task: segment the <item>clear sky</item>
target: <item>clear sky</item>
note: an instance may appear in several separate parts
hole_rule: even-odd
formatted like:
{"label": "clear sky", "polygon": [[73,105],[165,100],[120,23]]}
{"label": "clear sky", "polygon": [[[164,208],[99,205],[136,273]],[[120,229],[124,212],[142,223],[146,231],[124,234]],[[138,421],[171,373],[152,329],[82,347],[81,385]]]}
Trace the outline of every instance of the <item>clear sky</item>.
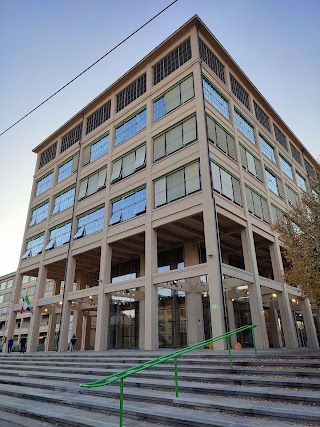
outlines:
{"label": "clear sky", "polygon": [[[36,158],[32,150],[48,136],[195,14],[200,17],[242,69],[310,152],[318,159],[320,152],[319,136],[320,64],[320,24],[320,0],[179,0],[172,7],[65,90],[0,138],[1,155],[0,184],[0,276],[17,270],[27,213]],[[116,0],[57,0],[53,1],[33,0],[0,0],[0,35],[1,45],[0,68],[0,133],[14,122],[79,73],[171,2],[171,0]]]}

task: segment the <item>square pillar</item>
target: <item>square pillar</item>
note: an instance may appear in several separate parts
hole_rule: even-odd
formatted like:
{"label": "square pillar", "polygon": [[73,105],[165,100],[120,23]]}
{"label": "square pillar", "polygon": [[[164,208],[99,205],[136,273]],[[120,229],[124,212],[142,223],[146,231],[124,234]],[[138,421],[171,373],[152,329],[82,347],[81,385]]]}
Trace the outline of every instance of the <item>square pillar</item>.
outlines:
{"label": "square pillar", "polygon": [[297,337],[296,332],[295,324],[292,312],[286,285],[284,283],[282,292],[278,292],[278,301],[280,312],[281,320],[281,324],[285,340],[285,344],[286,348],[298,348],[299,346]]}
{"label": "square pillar", "polygon": [[273,346],[273,347],[278,348],[284,347],[283,346],[281,331],[279,330],[278,323],[278,312],[276,307],[275,306],[274,302],[272,302],[268,311],[269,313],[270,327],[272,336]]}
{"label": "square pillar", "polygon": [[80,350],[81,348],[81,344],[83,325],[83,312],[81,309],[81,303],[76,303],[76,307],[73,311],[73,315],[72,332],[77,337],[77,341],[75,346],[75,350]]}
{"label": "square pillar", "polygon": [[50,312],[49,318],[48,329],[46,342],[45,351],[53,351],[54,349],[54,343],[56,327],[57,314],[55,313],[55,309],[53,308],[51,314]]}
{"label": "square pillar", "polygon": [[308,298],[303,298],[300,302],[301,309],[307,336],[308,343],[308,347],[311,348],[319,348],[319,345],[317,337],[316,330],[312,313],[311,306],[310,302]]}

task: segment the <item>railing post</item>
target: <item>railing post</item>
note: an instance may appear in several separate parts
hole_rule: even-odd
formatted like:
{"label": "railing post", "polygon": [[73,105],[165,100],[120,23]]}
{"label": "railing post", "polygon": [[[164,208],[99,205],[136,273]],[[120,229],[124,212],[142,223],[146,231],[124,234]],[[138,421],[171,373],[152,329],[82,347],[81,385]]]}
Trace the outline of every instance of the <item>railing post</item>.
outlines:
{"label": "railing post", "polygon": [[179,396],[178,381],[178,372],[177,359],[175,356],[174,361],[174,366],[175,382],[175,388],[176,398],[180,397]]}
{"label": "railing post", "polygon": [[120,380],[120,423],[120,427],[123,427],[123,381],[124,381],[122,377]]}
{"label": "railing post", "polygon": [[229,361],[230,367],[232,370],[233,366],[232,361],[231,346],[231,342],[230,335],[228,335],[227,338],[227,345],[228,349]]}
{"label": "railing post", "polygon": [[255,355],[257,353],[256,344],[254,332],[254,328],[251,328],[252,333],[252,337],[254,348]]}

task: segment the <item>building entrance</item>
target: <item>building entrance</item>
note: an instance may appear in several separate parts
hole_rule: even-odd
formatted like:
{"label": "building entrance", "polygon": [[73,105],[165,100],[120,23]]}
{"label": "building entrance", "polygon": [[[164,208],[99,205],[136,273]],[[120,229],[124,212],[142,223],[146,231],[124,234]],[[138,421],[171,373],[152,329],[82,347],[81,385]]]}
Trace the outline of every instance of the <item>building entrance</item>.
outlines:
{"label": "building entrance", "polygon": [[112,296],[110,300],[110,311],[109,334],[109,338],[108,349],[131,349],[138,348],[139,344],[139,301],[132,298],[124,297],[118,297]]}
{"label": "building entrance", "polygon": [[[252,324],[250,307],[249,298],[247,297],[243,297],[236,299],[235,298],[233,302],[235,321],[235,327],[238,328],[242,326],[248,325]],[[241,343],[242,347],[253,347],[252,335],[250,330],[246,330],[237,334],[237,340]]]}

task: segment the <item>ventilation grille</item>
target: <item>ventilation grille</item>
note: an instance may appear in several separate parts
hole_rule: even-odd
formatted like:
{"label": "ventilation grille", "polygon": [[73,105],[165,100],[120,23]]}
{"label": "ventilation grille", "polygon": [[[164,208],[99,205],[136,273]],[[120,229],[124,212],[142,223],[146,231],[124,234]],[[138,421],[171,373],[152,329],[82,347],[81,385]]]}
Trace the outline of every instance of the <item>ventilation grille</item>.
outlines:
{"label": "ventilation grille", "polygon": [[146,73],[143,74],[143,75],[138,78],[121,92],[117,95],[116,108],[116,112],[118,112],[146,92]]}
{"label": "ventilation grille", "polygon": [[314,177],[314,171],[312,167],[308,162],[309,161],[304,160],[306,172],[307,172],[308,176]]}
{"label": "ventilation grille", "polygon": [[110,118],[111,106],[111,100],[109,100],[109,101],[89,116],[88,115],[86,129],[86,134],[88,134],[91,132],[103,123]]}
{"label": "ventilation grille", "polygon": [[249,96],[249,93],[245,90],[235,78],[230,74],[230,79],[232,92],[241,102],[250,112]]}
{"label": "ventilation grille", "polygon": [[56,142],[53,144],[41,154],[40,160],[39,169],[48,163],[55,158],[56,154],[57,144],[57,142]]}
{"label": "ventilation grille", "polygon": [[80,123],[74,128],[72,130],[62,137],[61,152],[62,153],[63,152],[72,146],[72,145],[81,140],[82,128],[82,123]]}
{"label": "ventilation grille", "polygon": [[269,117],[267,115],[259,106],[255,101],[253,101],[254,103],[255,115],[258,121],[270,132],[271,132],[270,125]]}
{"label": "ventilation grille", "polygon": [[274,128],[276,140],[287,150],[288,150],[286,138],[285,136],[275,124],[274,123]]}
{"label": "ventilation grille", "polygon": [[302,161],[300,152],[298,151],[294,145],[290,142],[290,145],[292,156],[300,165],[302,165]]}
{"label": "ventilation grille", "polygon": [[200,57],[212,70],[220,79],[224,84],[225,82],[224,66],[214,54],[205,44],[201,39],[199,39]]}

